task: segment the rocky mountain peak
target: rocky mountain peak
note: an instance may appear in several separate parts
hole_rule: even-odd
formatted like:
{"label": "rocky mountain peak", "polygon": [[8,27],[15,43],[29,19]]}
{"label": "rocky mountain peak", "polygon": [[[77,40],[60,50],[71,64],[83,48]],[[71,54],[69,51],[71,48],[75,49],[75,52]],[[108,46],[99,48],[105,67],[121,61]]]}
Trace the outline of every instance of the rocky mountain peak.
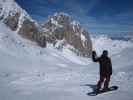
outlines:
{"label": "rocky mountain peak", "polygon": [[[72,17],[65,13],[61,13],[63,12],[59,13],[55,13],[53,16],[49,16],[47,21],[42,25],[44,26],[42,26],[44,30],[48,30],[44,32],[46,32],[47,41],[50,41],[48,42],[55,44],[53,45],[60,44],[57,42],[64,40],[65,43],[62,44],[67,44],[71,45],[78,54],[78,55],[89,56],[90,56],[92,47],[91,41],[89,35],[89,33],[84,29],[83,29],[79,23],[80,22],[74,21]],[[61,44],[63,49],[64,45]]]}
{"label": "rocky mountain peak", "polygon": [[53,16],[49,16],[48,19],[44,25],[45,28],[50,29],[50,31],[51,31],[56,28],[66,28],[66,29],[71,27],[72,29],[73,27],[73,31],[76,31],[77,28],[77,31],[80,27],[80,26],[79,22],[73,20],[71,16],[65,13],[61,12],[57,13],[56,12]]}

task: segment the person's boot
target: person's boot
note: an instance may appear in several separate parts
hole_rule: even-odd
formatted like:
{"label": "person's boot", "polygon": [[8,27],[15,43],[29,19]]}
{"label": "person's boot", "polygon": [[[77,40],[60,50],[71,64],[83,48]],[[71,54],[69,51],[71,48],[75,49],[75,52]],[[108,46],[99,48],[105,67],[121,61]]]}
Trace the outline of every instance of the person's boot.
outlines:
{"label": "person's boot", "polygon": [[96,91],[95,89],[96,95],[100,92],[100,88],[98,87],[96,87]]}
{"label": "person's boot", "polygon": [[105,85],[103,89],[103,91],[109,90],[109,89],[108,85]]}
{"label": "person's boot", "polygon": [[104,91],[109,90],[109,88],[108,87],[104,87],[103,90]]}
{"label": "person's boot", "polygon": [[104,84],[104,86],[103,90],[109,90],[109,81],[106,80]]}

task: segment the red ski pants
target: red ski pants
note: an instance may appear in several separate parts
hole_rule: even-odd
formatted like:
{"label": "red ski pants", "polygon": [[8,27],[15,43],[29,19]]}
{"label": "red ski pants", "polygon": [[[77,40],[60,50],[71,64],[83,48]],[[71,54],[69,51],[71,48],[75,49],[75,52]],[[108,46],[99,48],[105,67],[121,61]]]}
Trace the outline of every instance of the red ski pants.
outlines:
{"label": "red ski pants", "polygon": [[112,76],[108,75],[103,76],[101,75],[99,80],[97,84],[97,90],[100,90],[103,83],[104,83],[104,88],[108,88],[109,87],[110,77]]}

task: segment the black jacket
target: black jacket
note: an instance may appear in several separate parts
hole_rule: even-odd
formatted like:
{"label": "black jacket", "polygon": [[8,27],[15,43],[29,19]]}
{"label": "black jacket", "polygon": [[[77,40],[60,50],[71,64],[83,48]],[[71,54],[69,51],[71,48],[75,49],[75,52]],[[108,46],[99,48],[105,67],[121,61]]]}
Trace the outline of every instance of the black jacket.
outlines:
{"label": "black jacket", "polygon": [[95,62],[99,62],[100,66],[100,75],[104,76],[107,75],[112,75],[112,66],[111,59],[108,57],[103,55],[100,57],[96,57],[96,54],[93,54],[92,56],[92,60]]}

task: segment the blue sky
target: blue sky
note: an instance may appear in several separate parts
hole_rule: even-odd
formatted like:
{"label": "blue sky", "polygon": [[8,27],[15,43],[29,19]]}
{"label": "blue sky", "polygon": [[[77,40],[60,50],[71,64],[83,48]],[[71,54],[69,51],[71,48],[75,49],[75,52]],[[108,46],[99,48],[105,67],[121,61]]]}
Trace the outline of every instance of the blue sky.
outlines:
{"label": "blue sky", "polygon": [[47,16],[52,15],[56,12],[63,12],[67,13],[80,22],[82,26],[84,26],[88,31],[93,32],[101,33],[122,32],[133,32],[133,0],[16,0],[21,7],[25,9],[34,19],[40,22],[46,21],[45,20],[49,17]]}

